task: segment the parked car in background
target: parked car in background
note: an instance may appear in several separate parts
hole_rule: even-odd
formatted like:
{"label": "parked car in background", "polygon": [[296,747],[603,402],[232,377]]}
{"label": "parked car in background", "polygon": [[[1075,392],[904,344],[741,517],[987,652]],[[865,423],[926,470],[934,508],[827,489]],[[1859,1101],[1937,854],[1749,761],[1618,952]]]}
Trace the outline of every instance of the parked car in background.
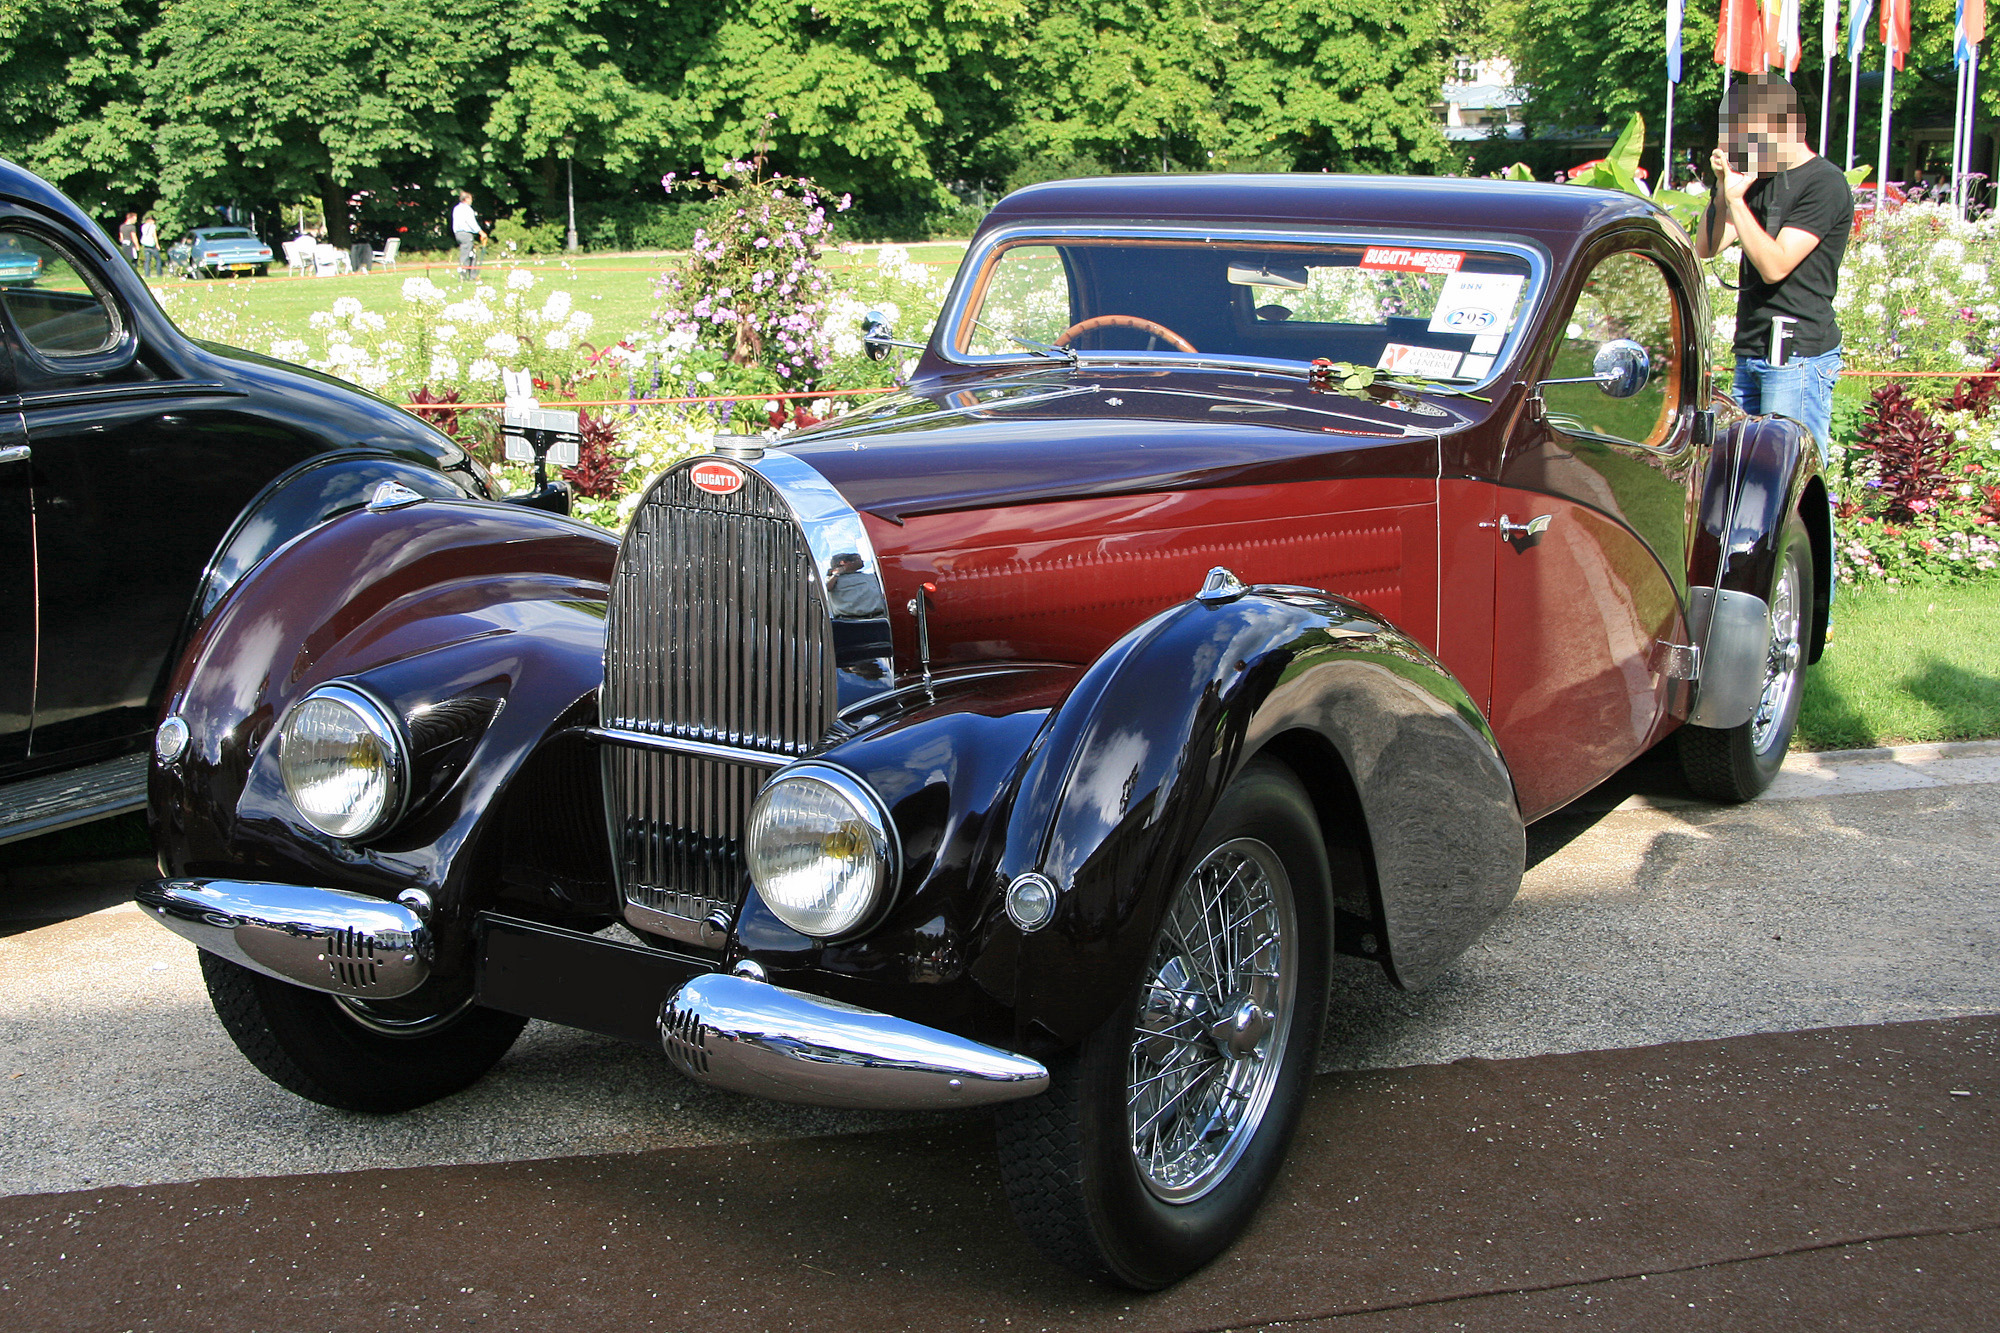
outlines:
{"label": "parked car in background", "polygon": [[190,340],[175,328],[106,235],[58,191],[19,167],[0,160],[0,842],[143,806],[147,744],[161,713],[170,666],[206,615],[248,569],[300,532],[336,513],[360,506],[385,480],[437,498],[484,498],[492,493],[484,471],[450,440],[409,414],[344,383],[249,352]]}
{"label": "parked car in background", "polygon": [[266,275],[273,258],[273,251],[248,228],[237,226],[214,226],[193,229],[167,251],[169,270],[181,272],[190,279],[235,274]]}
{"label": "parked car in background", "polygon": [[1371,961],[1404,988],[1437,978],[1516,895],[1525,829],[1671,736],[1696,789],[1732,801],[1761,792],[1781,761],[1826,624],[1831,525],[1815,448],[1796,421],[1746,417],[1712,388],[1703,279],[1682,231],[1646,200],[1594,189],[1472,180],[1185,176],[1044,183],[1009,196],[978,229],[907,391],[822,426],[771,440],[729,438],[653,483],[621,540],[527,512],[455,498],[373,507],[315,527],[240,580],[198,632],[169,686],[150,789],[163,875],[139,901],[196,944],[217,1013],[251,1062],[292,1091],[336,1107],[389,1112],[450,1094],[482,1075],[532,1016],[660,1045],[688,1078],[758,1096],[850,1107],[995,1106],[1003,1179],[1023,1228],[1056,1259],[1107,1281],[1156,1288],[1199,1268],[1239,1235],[1279,1171],[1314,1071],[1335,952]]}

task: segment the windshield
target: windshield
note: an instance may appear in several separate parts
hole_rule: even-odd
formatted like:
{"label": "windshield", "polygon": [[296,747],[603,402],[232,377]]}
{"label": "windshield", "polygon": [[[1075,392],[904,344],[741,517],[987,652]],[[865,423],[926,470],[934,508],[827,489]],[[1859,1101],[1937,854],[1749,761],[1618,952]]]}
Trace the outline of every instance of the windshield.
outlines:
{"label": "windshield", "polygon": [[195,234],[203,240],[242,239],[255,239],[254,234],[246,229],[236,228],[210,229],[199,231]]}
{"label": "windshield", "polygon": [[1357,364],[1433,380],[1483,381],[1505,354],[1520,315],[1533,297],[1534,270],[1521,254],[1451,243],[1353,239],[1336,242],[1250,241],[1137,235],[1009,239],[988,252],[968,285],[969,296],[952,326],[950,350],[959,358],[1068,357],[1282,361],[1303,364],[1319,359]]}

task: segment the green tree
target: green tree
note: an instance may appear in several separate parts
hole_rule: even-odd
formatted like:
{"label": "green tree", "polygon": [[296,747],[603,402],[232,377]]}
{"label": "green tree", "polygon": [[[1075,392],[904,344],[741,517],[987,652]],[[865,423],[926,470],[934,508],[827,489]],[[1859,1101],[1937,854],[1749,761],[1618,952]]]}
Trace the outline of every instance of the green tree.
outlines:
{"label": "green tree", "polygon": [[366,0],[324,0],[306,8],[282,0],[168,0],[146,44],[156,61],[147,79],[149,114],[158,122],[159,188],[166,205],[188,219],[215,204],[237,200],[262,204],[308,195],[323,201],[330,240],[348,241],[348,199],[358,190],[392,191],[412,180],[459,183],[478,167],[482,101],[478,75],[499,47],[493,1],[455,0],[394,10],[393,26],[382,27],[385,11]]}
{"label": "green tree", "polygon": [[154,0],[8,0],[0,5],[0,155],[17,161],[68,191],[87,208],[100,214],[150,205],[154,173],[151,125],[144,112],[142,38],[158,15]]}

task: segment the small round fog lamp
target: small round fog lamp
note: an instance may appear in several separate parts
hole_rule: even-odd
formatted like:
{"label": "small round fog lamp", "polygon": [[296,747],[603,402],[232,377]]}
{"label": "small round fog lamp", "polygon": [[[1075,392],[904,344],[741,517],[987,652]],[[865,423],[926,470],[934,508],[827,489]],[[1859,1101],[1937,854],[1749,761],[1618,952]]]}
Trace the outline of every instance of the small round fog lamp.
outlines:
{"label": "small round fog lamp", "polygon": [[1038,873],[1029,872],[1019,876],[1008,886],[1004,903],[1006,914],[1015,925],[1025,932],[1032,932],[1047,924],[1054,914],[1057,898],[1056,886],[1048,878]]}
{"label": "small round fog lamp", "polygon": [[186,750],[190,740],[190,730],[184,719],[176,714],[166,717],[158,727],[154,740],[154,757],[162,765],[173,764]]}

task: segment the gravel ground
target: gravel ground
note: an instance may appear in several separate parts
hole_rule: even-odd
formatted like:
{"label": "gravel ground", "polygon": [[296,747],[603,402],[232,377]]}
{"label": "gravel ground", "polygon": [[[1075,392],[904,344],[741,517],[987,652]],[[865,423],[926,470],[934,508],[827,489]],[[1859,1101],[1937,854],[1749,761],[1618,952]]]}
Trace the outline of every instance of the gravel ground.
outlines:
{"label": "gravel ground", "polygon": [[[1517,903],[1446,979],[1418,995],[1394,991],[1370,965],[1340,959],[1325,1069],[1388,1067],[1614,1048],[1738,1034],[2000,1012],[2000,743],[1796,757],[1769,798],[1747,807],[1720,809],[1689,800],[1643,764],[1594,799],[1531,830],[1531,869]],[[315,1107],[269,1084],[239,1057],[208,1009],[192,948],[124,904],[0,938],[0,1194],[389,1166],[486,1162],[788,1137],[913,1123],[915,1119],[783,1107],[703,1090],[679,1078],[655,1052],[537,1023],[493,1074],[469,1092],[404,1116],[366,1117]]]}

